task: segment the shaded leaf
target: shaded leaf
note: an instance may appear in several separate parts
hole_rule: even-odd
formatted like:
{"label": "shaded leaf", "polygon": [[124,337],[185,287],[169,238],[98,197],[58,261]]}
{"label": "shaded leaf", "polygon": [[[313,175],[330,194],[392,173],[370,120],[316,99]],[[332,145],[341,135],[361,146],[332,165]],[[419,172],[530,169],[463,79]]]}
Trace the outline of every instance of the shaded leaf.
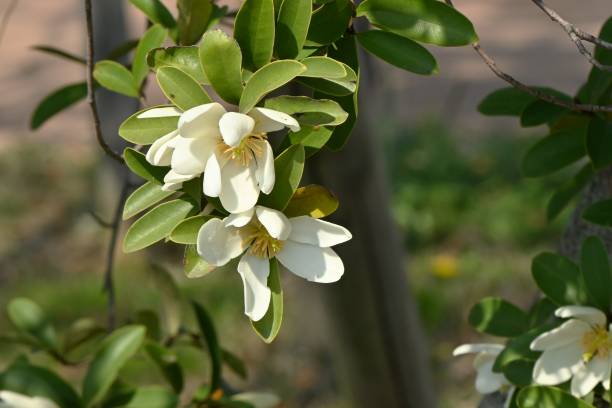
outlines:
{"label": "shaded leaf", "polygon": [[283,1],[278,11],[278,15],[276,23],[275,46],[276,51],[281,59],[291,59],[296,57],[304,44],[310,23],[312,11],[312,0],[296,0],[292,1]]}
{"label": "shaded leaf", "polygon": [[478,111],[484,115],[493,116],[520,116],[524,109],[531,103],[536,100],[536,98],[519,89],[512,87],[505,87],[492,92],[483,99],[478,106]]}
{"label": "shaded leaf", "polygon": [[252,70],[260,68],[269,63],[272,57],[275,39],[275,17],[273,0],[245,0],[239,10],[236,16],[234,28],[234,36],[239,45],[243,55],[244,66]]}
{"label": "shaded leaf", "polygon": [[348,28],[353,11],[352,4],[349,0],[337,0],[325,4],[314,11],[312,15],[308,32],[306,44],[311,45],[328,45],[338,40],[345,33]]}
{"label": "shaded leaf", "polygon": [[177,0],[177,7],[179,12],[178,23],[179,43],[182,45],[192,45],[197,43],[206,29],[213,10],[212,3],[208,0]]}
{"label": "shaded leaf", "polygon": [[606,248],[601,240],[598,237],[592,236],[585,239],[582,244],[580,256],[580,267],[588,296],[591,303],[602,310],[606,311],[610,309],[610,299],[612,292],[612,285],[611,278],[612,272],[610,265]]}
{"label": "shaded leaf", "polygon": [[588,155],[596,170],[599,170],[612,164],[612,123],[609,122],[598,117],[593,117],[589,123],[586,138],[586,148]]}
{"label": "shaded leaf", "polygon": [[237,42],[220,30],[208,31],[204,36],[200,45],[199,56],[203,68],[212,86],[222,99],[230,103],[237,105],[243,92],[241,65],[242,65],[242,54]]}
{"label": "shaded leaf", "polygon": [[161,371],[164,377],[172,387],[176,394],[180,394],[184,385],[184,380],[183,371],[179,363],[178,363],[176,354],[171,350],[153,341],[148,341],[145,345],[144,349]]}
{"label": "shaded leaf", "polygon": [[83,82],[81,82],[65,86],[53,92],[44,98],[37,106],[30,120],[30,127],[33,131],[37,129],[43,124],[52,117],[80,101],[84,99],[87,95],[87,85]]}
{"label": "shaded leaf", "polygon": [[288,217],[295,217],[304,215],[308,215],[314,218],[323,218],[335,212],[339,205],[338,199],[326,188],[319,185],[311,184],[297,189],[285,209],[284,214]]}
{"label": "shaded leaf", "polygon": [[557,254],[544,252],[536,256],[532,262],[532,275],[534,280],[540,289],[547,297],[558,305],[580,305],[586,303],[586,297],[580,271],[577,265],[567,258]]}
{"label": "shaded leaf", "polygon": [[605,200],[598,202],[591,205],[584,210],[582,217],[586,220],[595,224],[608,227],[612,226],[612,200]]}
{"label": "shaded leaf", "polygon": [[560,187],[557,190],[549,200],[547,208],[547,217],[549,221],[554,220],[568,204],[587,184],[592,178],[594,174],[593,168],[591,164],[587,163],[574,177],[568,180]]}
{"label": "shaded leaf", "polygon": [[586,154],[585,145],[585,136],[586,132],[584,128],[570,128],[555,132],[543,138],[529,149],[523,158],[521,168],[524,175],[528,177],[541,177],[555,172],[577,161]]}
{"label": "shaded leaf", "polygon": [[201,305],[196,302],[192,302],[192,303],[200,331],[204,339],[205,339],[211,361],[211,372],[210,387],[213,392],[219,388],[221,384],[222,356],[221,350],[218,341],[215,327],[208,313]]}
{"label": "shaded leaf", "polygon": [[475,305],[471,310],[468,318],[470,325],[480,332],[496,336],[509,337],[513,337],[522,334],[528,327],[528,319],[526,315],[523,311],[512,304],[500,298],[489,297],[482,300]]}
{"label": "shaded leaf", "polygon": [[46,349],[55,351],[59,349],[59,343],[54,326],[40,306],[31,300],[26,298],[15,298],[8,303],[7,310],[8,316],[12,324],[21,332],[36,340],[39,345]]}
{"label": "shaded leaf", "polygon": [[123,154],[124,160],[129,169],[135,174],[150,182],[159,186],[163,185],[163,179],[168,170],[166,167],[152,166],[146,159],[145,155],[131,148],[126,148]]}
{"label": "shaded leaf", "polygon": [[558,388],[541,386],[528,386],[519,391],[517,401],[519,408],[557,408],[561,407],[566,408],[593,408],[593,406],[585,402]]}
{"label": "shaded leaf", "polygon": [[161,309],[160,314],[163,327],[168,336],[173,336],[178,333],[181,321],[181,295],[174,279],[168,270],[154,263],[149,271],[149,276],[160,297],[161,303]]}
{"label": "shaded leaf", "polygon": [[297,188],[302,177],[305,159],[304,147],[300,145],[293,145],[287,149],[276,158],[274,164],[275,167],[276,181],[273,189],[269,195],[260,195],[260,204],[264,206],[282,211],[287,205]]}

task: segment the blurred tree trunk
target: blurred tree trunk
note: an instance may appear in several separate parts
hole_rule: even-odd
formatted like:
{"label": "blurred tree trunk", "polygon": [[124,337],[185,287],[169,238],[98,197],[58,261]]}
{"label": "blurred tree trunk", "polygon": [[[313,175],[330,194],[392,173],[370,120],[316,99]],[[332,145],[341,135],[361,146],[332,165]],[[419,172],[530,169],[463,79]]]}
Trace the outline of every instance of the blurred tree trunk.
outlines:
{"label": "blurred tree trunk", "polygon": [[341,358],[354,401],[351,406],[360,407],[398,407],[427,408],[435,406],[428,354],[414,301],[407,280],[403,243],[390,212],[390,193],[380,146],[372,118],[367,116],[368,111],[386,102],[377,96],[372,79],[381,74],[368,57],[361,58],[362,94],[368,100],[369,109],[365,109],[346,147],[340,152],[322,151],[308,161],[306,168],[306,181],[326,186],[338,196],[341,207],[330,219],[346,227],[353,233],[353,240],[336,248],[344,262],[346,271],[340,282],[322,290],[330,311],[330,320],[339,337],[337,353]]}

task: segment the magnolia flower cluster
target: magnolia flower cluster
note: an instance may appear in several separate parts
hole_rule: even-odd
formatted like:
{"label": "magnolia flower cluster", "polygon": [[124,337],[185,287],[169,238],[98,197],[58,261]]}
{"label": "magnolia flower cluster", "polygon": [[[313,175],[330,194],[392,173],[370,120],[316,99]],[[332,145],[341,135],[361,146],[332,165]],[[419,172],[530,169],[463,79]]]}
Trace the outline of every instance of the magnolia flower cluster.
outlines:
{"label": "magnolia flower cluster", "polygon": [[255,321],[262,319],[270,303],[271,291],[267,284],[270,268],[270,259],[276,259],[291,272],[310,281],[324,283],[336,282],[344,272],[343,263],[331,247],[351,239],[349,231],[340,226],[308,216],[288,218],[280,211],[256,205],[261,194],[271,194],[276,180],[273,152],[267,134],[287,128],[294,132],[301,130],[299,123],[291,116],[279,111],[256,107],[246,114],[226,111],[220,103],[207,103],[182,112],[172,107],[156,108],[145,112],[138,117],[179,116],[177,129],[155,141],[145,155],[149,163],[158,166],[170,166],[163,189],[170,191],[181,189],[182,183],[203,175],[203,193],[210,197],[218,197],[223,207],[230,215],[224,219],[212,218],[201,227],[197,239],[197,254],[213,267],[223,266],[233,259],[240,257],[237,269],[244,284],[245,314]]}

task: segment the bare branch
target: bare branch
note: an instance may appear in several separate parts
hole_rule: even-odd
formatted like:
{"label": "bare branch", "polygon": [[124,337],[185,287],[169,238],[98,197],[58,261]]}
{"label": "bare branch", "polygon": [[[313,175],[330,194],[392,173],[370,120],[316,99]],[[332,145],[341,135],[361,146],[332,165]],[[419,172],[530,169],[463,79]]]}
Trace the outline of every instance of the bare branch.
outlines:
{"label": "bare branch", "polygon": [[91,0],[84,0],[87,31],[87,86],[88,94],[87,99],[92,115],[96,137],[99,144],[106,154],[118,162],[123,163],[123,157],[112,149],[106,142],[102,133],[100,120],[95,95],[95,90],[93,74],[95,60],[93,27],[92,8]]}

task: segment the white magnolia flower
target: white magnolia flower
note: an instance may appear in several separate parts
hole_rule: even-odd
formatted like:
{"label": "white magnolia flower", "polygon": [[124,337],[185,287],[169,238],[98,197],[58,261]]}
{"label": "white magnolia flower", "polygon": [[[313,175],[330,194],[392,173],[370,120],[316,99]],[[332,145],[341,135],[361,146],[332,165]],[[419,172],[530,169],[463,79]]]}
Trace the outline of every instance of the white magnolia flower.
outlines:
{"label": "white magnolia flower", "polygon": [[245,314],[255,321],[260,320],[266,313],[271,297],[271,292],[267,285],[270,258],[275,258],[291,272],[310,281],[322,283],[330,283],[339,280],[345,271],[341,258],[329,247],[348,241],[352,236],[344,227],[308,216],[301,216],[289,219],[281,212],[260,205],[245,212],[231,215],[224,219],[213,218],[205,223],[199,231],[197,241],[197,250],[200,257],[213,266],[221,266],[226,264],[232,259],[241,257],[237,269],[243,280],[245,304]]}
{"label": "white magnolia flower", "polygon": [[477,344],[464,344],[456,348],[453,352],[453,356],[459,356],[467,354],[476,354],[473,365],[477,373],[476,378],[475,387],[478,392],[482,394],[488,394],[499,391],[504,392],[508,391],[508,395],[506,398],[506,405],[508,405],[511,399],[512,393],[514,389],[503,374],[494,372],[493,369],[494,362],[504,347],[498,344],[482,343]]}
{"label": "white magnolia flower", "polygon": [[181,184],[204,173],[203,192],[210,197],[219,197],[224,208],[231,213],[243,212],[253,207],[257,201],[260,191],[266,194],[271,192],[275,182],[274,161],[272,149],[267,140],[267,133],[280,130],[286,127],[295,132],[301,128],[293,117],[281,112],[265,108],[255,108],[246,114],[226,111],[220,103],[208,103],[188,110],[180,115],[177,131],[168,134],[155,141],[147,153],[147,160],[152,164],[160,166],[171,166],[171,171],[166,175],[164,190],[174,190],[180,188]]}
{"label": "white magnolia flower", "polygon": [[59,408],[56,403],[48,399],[40,397],[32,397],[10,391],[0,391],[0,408]]}
{"label": "white magnolia flower", "polygon": [[562,318],[571,318],[560,326],[537,337],[530,345],[532,350],[543,352],[535,364],[533,375],[534,382],[541,385],[555,385],[560,384],[572,378],[571,385],[571,392],[574,396],[581,397],[587,395],[600,381],[609,391],[612,362],[612,339],[606,325],[606,315],[601,311],[592,307],[578,306],[564,306],[555,311],[556,316]]}

